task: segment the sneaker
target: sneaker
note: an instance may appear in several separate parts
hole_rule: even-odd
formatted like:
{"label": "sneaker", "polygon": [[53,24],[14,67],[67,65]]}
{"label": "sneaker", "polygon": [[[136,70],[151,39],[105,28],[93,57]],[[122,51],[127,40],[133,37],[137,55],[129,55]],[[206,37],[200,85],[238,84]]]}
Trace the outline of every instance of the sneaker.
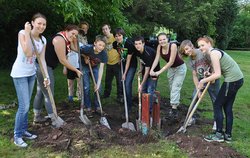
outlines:
{"label": "sneaker", "polygon": [[37,135],[31,134],[30,132],[26,131],[25,131],[23,135],[23,137],[27,139],[32,140],[37,138]]}
{"label": "sneaker", "polygon": [[172,118],[176,119],[178,117],[178,113],[177,109],[171,109],[169,112],[169,117]]}
{"label": "sneaker", "polygon": [[24,148],[28,146],[28,144],[24,142],[22,138],[14,138],[14,144],[19,147],[23,147]]}
{"label": "sneaker", "polygon": [[86,111],[85,111],[87,116],[91,118],[92,117],[93,117],[92,111],[91,108],[87,108]]}
{"label": "sneaker", "polygon": [[34,117],[33,122],[36,123],[41,123],[46,122],[47,119],[40,114],[34,114]]}
{"label": "sneaker", "polygon": [[215,120],[212,128],[213,131],[216,131],[216,122]]}
{"label": "sneaker", "polygon": [[232,139],[232,136],[230,134],[226,134],[225,132],[224,137],[225,142],[230,143],[231,143]]}
{"label": "sneaker", "polygon": [[216,132],[215,134],[211,134],[205,137],[204,140],[208,141],[209,142],[224,142],[224,137],[222,133]]}

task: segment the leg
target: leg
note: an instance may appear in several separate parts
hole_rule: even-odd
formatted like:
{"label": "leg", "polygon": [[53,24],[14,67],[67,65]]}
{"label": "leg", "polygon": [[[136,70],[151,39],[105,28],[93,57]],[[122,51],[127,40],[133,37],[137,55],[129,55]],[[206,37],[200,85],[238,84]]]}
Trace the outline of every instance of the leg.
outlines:
{"label": "leg", "polygon": [[112,84],[113,76],[112,65],[107,65],[106,70],[105,83],[104,98],[109,97],[112,89]]}
{"label": "leg", "polygon": [[83,81],[84,85],[83,83],[84,89],[84,102],[87,108],[90,109],[91,109],[91,105],[90,94],[90,75],[89,77],[90,73],[89,68],[87,66],[83,66]]}
{"label": "leg", "polygon": [[126,94],[127,103],[128,107],[128,111],[131,111],[132,107],[132,86],[134,77],[136,70],[136,68],[134,67],[130,67],[127,73],[125,82]]}
{"label": "leg", "polygon": [[68,88],[68,100],[69,102],[73,102],[73,98],[74,88],[74,80],[68,79],[67,78]]}
{"label": "leg", "polygon": [[[92,67],[93,72],[96,83],[98,80],[98,76],[99,68],[97,67]],[[99,106],[100,107],[97,97],[96,92],[94,95],[94,102],[95,108],[96,110]],[[100,96],[101,89],[101,85],[98,91],[99,93]]]}

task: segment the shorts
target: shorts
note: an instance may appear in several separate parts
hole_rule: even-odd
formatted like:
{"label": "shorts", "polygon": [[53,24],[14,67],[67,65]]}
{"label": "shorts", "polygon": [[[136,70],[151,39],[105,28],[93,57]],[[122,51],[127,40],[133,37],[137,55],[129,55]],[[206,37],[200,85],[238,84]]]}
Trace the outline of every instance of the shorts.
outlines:
{"label": "shorts", "polygon": [[[77,78],[78,78],[77,73],[74,71],[67,69],[67,79],[69,79],[73,80]],[[80,69],[78,68],[77,68],[78,70]]]}

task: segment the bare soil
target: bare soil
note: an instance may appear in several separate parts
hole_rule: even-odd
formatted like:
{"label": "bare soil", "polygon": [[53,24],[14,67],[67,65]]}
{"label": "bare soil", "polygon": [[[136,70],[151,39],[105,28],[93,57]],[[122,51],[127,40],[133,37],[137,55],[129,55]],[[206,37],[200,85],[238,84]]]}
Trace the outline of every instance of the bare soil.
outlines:
{"label": "bare soil", "polygon": [[[177,119],[165,118],[167,116],[170,109],[169,100],[165,99],[161,99],[161,113],[162,123],[160,134],[155,135],[155,132],[151,132],[146,136],[136,131],[131,131],[120,126],[126,121],[122,115],[124,112],[124,106],[115,101],[108,105],[104,105],[103,110],[108,114],[106,117],[111,127],[111,130],[99,123],[100,115],[93,112],[94,117],[90,118],[93,126],[88,127],[83,124],[79,118],[79,103],[71,103],[63,102],[58,104],[58,115],[67,123],[60,129],[52,128],[49,121],[43,124],[36,124],[31,127],[31,130],[39,136],[37,140],[33,143],[33,147],[37,148],[44,147],[50,148],[53,151],[67,151],[71,157],[76,157],[92,153],[98,150],[110,148],[110,146],[125,146],[131,148],[133,151],[133,146],[139,144],[145,144],[159,141],[161,139],[171,140],[177,144],[181,149],[188,153],[189,157],[215,157],[226,158],[231,157],[244,158],[240,154],[231,148],[225,143],[211,143],[204,141],[203,136],[209,132],[203,130],[205,125],[212,125],[212,120],[208,120],[200,119],[198,114],[196,114],[197,119],[195,124],[188,128],[186,133],[175,134],[182,125],[187,113],[187,106],[183,105],[179,106],[179,114]],[[135,125],[135,121],[137,118],[137,107],[133,105],[132,113],[129,120]],[[134,105],[137,105],[138,98],[133,98]]]}

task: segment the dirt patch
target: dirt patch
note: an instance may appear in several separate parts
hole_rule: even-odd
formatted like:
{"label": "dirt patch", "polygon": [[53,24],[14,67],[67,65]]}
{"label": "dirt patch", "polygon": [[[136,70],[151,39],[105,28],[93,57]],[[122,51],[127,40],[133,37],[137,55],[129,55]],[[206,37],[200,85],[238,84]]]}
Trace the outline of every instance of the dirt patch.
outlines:
{"label": "dirt patch", "polygon": [[[167,99],[161,99],[161,115],[162,121],[161,136],[155,134],[154,132],[150,133],[146,136],[137,131],[133,132],[120,127],[125,121],[123,116],[124,110],[124,106],[115,102],[109,105],[104,105],[104,110],[108,115],[106,117],[111,127],[111,130],[99,123],[100,115],[94,113],[94,117],[90,119],[92,123],[92,127],[90,128],[84,125],[79,118],[79,103],[69,104],[65,102],[57,104],[58,108],[59,116],[64,119],[67,123],[63,128],[56,129],[51,127],[49,121],[44,124],[33,125],[32,130],[39,136],[37,141],[33,142],[33,147],[39,148],[40,147],[47,147],[54,151],[63,151],[67,150],[72,157],[76,156],[89,154],[97,150],[106,149],[110,148],[110,146],[129,146],[133,149],[133,145],[140,144],[145,144],[159,141],[159,139],[167,139],[175,142],[180,148],[184,150],[192,157],[243,157],[238,153],[222,143],[211,143],[205,142],[202,138],[202,126],[210,123],[212,128],[212,121],[206,120],[200,120],[198,119],[196,124],[191,126],[185,134],[175,134],[182,124],[187,112],[187,106],[180,105],[178,119],[166,118],[170,109],[169,102]],[[129,120],[135,124],[137,117],[137,108],[134,106]],[[134,105],[137,105],[138,98],[133,98]],[[59,108],[65,106],[68,108]]]}

